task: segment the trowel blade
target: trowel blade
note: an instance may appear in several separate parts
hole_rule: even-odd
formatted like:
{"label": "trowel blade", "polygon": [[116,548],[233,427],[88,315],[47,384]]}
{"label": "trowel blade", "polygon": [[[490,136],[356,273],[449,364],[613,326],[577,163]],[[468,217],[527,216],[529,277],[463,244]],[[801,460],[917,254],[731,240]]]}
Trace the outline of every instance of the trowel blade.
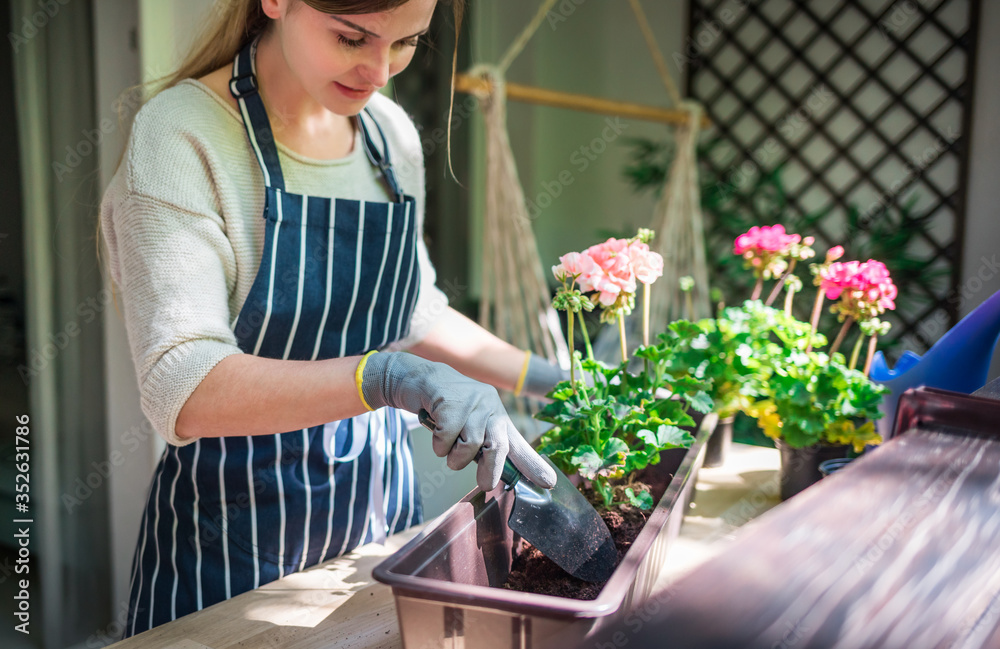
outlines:
{"label": "trowel blade", "polygon": [[607,581],[616,567],[618,555],[616,547],[605,522],[583,495],[548,458],[542,458],[556,470],[557,482],[552,489],[544,489],[536,486],[523,477],[514,484],[515,499],[508,523],[511,528],[564,570],[577,578],[594,583]]}

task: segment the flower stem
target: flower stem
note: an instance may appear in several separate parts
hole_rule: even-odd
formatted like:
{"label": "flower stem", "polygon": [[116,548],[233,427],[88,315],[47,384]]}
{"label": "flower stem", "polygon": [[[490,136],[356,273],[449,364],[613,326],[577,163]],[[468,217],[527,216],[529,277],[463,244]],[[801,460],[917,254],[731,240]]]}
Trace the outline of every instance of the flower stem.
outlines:
{"label": "flower stem", "polygon": [[867,352],[866,360],[863,371],[866,376],[869,374],[874,354],[876,350],[878,335],[871,335]]}
{"label": "flower stem", "polygon": [[853,317],[848,316],[844,321],[842,326],[829,352],[831,360],[833,356],[839,349],[845,337],[848,330],[854,321]]}
{"label": "flower stem", "polygon": [[773,304],[784,284],[784,280],[793,272],[797,260],[793,259],[789,264],[789,266],[785,273],[783,273],[772,290],[765,302],[765,306],[769,306]]}
{"label": "flower stem", "polygon": [[570,380],[573,392],[575,395],[577,393],[577,389],[575,377],[576,359],[575,361],[574,328],[575,313],[571,308],[567,312],[567,323],[567,336],[569,345],[569,349],[571,357]]}
{"label": "flower stem", "polygon": [[649,346],[650,303],[650,284],[644,282],[643,287],[643,346]]}
{"label": "flower stem", "polygon": [[579,313],[580,326],[583,336],[588,360],[593,361],[594,357],[592,348],[591,341],[584,317],[583,312]]}
{"label": "flower stem", "polygon": [[[588,408],[591,405],[588,394],[588,386],[586,385],[585,372],[586,371],[583,367],[582,360],[578,360],[578,353],[574,351],[571,358],[571,367],[576,367],[579,361],[579,368],[580,381],[584,383],[583,388],[578,391],[575,380],[573,385],[574,393],[581,395]],[[573,312],[576,319],[578,317],[582,326],[583,323],[583,316],[582,312]]]}
{"label": "flower stem", "polygon": [[624,314],[619,311],[618,318],[618,323],[619,327],[622,361],[624,363],[628,361],[627,347],[625,327]]}
{"label": "flower stem", "polygon": [[758,276],[752,293],[750,297],[751,300],[756,300],[760,297],[763,287],[763,276]]}
{"label": "flower stem", "polygon": [[857,340],[853,348],[849,364],[849,369],[855,369],[859,355],[862,344],[865,337],[863,333],[859,333]]}
{"label": "flower stem", "polygon": [[813,339],[816,334],[819,320],[824,299],[824,294],[822,290],[818,288],[810,320],[811,328],[810,334],[806,350],[807,355],[811,351],[813,343]]}
{"label": "flower stem", "polygon": [[786,293],[784,304],[784,313],[789,316],[791,316],[793,299],[796,292],[794,290],[788,289]]}

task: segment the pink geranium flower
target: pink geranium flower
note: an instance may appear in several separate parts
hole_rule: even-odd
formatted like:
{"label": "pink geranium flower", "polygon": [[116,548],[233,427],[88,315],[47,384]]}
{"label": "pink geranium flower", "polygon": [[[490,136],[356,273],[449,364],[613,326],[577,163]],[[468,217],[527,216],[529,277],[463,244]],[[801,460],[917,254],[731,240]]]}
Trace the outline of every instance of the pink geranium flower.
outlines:
{"label": "pink geranium flower", "polygon": [[876,317],[885,311],[895,309],[894,300],[898,293],[887,268],[882,262],[871,259],[865,262],[833,262],[820,270],[820,290],[830,299],[840,299],[841,303],[835,308],[839,313],[853,317],[860,321]]}
{"label": "pink geranium flower", "polygon": [[648,244],[644,243],[640,241],[636,241],[629,245],[628,253],[632,261],[632,267],[637,280],[644,284],[650,284],[663,275],[663,259],[661,255],[650,250]]}
{"label": "pink geranium flower", "polygon": [[561,282],[572,281],[577,283],[581,292],[595,294],[590,298],[613,311],[623,310],[628,313],[638,282],[650,284],[663,274],[663,257],[650,250],[648,244],[638,240],[609,238],[606,242],[592,246],[583,252],[570,252],[559,258],[560,263],[552,267],[553,275]]}
{"label": "pink geranium flower", "polygon": [[892,281],[888,269],[882,262],[870,259],[861,265],[859,272],[859,282],[869,304],[877,305],[880,311],[895,309],[894,300],[898,293],[897,288]]}
{"label": "pink geranium flower", "polygon": [[564,255],[559,259],[560,264],[552,267],[552,271],[557,280],[562,281],[568,278],[576,278],[593,273],[596,268],[596,264],[592,258],[585,253],[572,252]]}
{"label": "pink geranium flower", "polygon": [[859,272],[860,263],[856,261],[848,262],[834,262],[820,270],[820,288],[825,294],[828,299],[834,300],[839,298],[844,290],[853,290],[860,288],[857,277]]}
{"label": "pink geranium flower", "polygon": [[739,235],[734,242],[734,253],[742,256],[747,253],[778,252],[784,251],[802,240],[799,234],[786,234],[784,226],[779,224],[772,226],[754,226],[746,233]]}
{"label": "pink geranium flower", "polygon": [[623,295],[632,295],[636,289],[636,275],[632,267],[628,240],[609,238],[606,242],[592,246],[584,252],[596,263],[597,268],[588,273],[583,274],[579,279],[581,290],[599,292],[599,303],[605,306],[611,306]]}

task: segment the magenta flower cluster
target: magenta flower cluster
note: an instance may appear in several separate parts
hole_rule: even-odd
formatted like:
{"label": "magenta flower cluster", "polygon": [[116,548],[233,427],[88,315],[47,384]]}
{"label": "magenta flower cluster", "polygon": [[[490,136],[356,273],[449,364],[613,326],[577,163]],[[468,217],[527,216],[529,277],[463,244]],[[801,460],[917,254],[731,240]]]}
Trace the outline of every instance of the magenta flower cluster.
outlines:
{"label": "magenta flower cluster", "polygon": [[827,298],[832,300],[841,299],[842,303],[840,309],[842,313],[853,315],[859,321],[880,315],[883,311],[896,309],[894,301],[898,292],[887,268],[882,262],[870,259],[864,262],[854,261],[830,263],[819,270],[819,286]]}

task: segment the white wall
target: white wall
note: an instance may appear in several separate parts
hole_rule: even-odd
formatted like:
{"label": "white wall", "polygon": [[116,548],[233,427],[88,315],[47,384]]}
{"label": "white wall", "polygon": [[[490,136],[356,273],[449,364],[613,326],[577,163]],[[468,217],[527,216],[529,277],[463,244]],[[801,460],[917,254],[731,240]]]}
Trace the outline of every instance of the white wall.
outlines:
{"label": "white wall", "polygon": [[[600,230],[627,230],[648,225],[653,213],[653,199],[648,195],[636,195],[622,176],[629,152],[625,139],[633,136],[666,140],[672,131],[665,125],[629,119],[621,120],[622,133],[591,161],[582,149],[601,139],[608,124],[605,116],[511,102],[508,106],[508,128],[522,184],[529,201],[552,199],[550,207],[539,209],[533,223],[544,268],[554,263],[559,255],[597,243]],[[561,0],[508,71],[507,80],[546,88],[668,108],[670,101],[627,3],[586,0]],[[474,5],[472,54],[474,62],[496,62],[539,7],[539,0],[481,0]],[[672,53],[681,49],[687,29],[686,2],[681,0],[647,1],[642,3],[661,50],[670,62]],[[472,191],[481,197],[483,189],[483,144],[480,137],[472,155],[477,164]],[[481,250],[481,230],[477,221],[472,244],[476,251]],[[684,75],[671,65],[676,84],[683,89]],[[478,278],[477,255],[473,255],[473,279]],[[559,183],[560,174],[570,172],[568,184]],[[481,216],[481,202],[473,213]]]}
{"label": "white wall", "polygon": [[[144,493],[150,476],[155,454],[150,439],[146,438],[111,475],[106,484],[109,507],[111,562],[111,610],[113,619],[127,612],[127,591],[131,558],[135,547]],[[138,56],[132,45],[132,37],[137,24],[137,14],[134,0],[110,0],[94,4],[95,51],[97,120],[119,121],[115,103],[124,88],[138,82]],[[109,459],[115,453],[125,453],[123,434],[145,421],[139,407],[137,384],[121,318],[114,308],[104,311],[105,368],[107,389],[107,450]],[[101,146],[101,186],[106,187],[112,176],[124,143],[123,133],[116,131],[107,135]],[[106,277],[105,286],[110,287]]]}
{"label": "white wall", "polygon": [[[107,387],[107,450],[109,458],[122,457],[107,483],[111,526],[109,537],[112,553],[112,613],[114,621],[120,621],[126,613],[131,562],[150,478],[164,445],[141,412],[136,376],[119,307],[104,311],[105,360]],[[95,58],[97,73],[97,119],[118,122],[117,102],[126,88],[164,75],[175,65],[195,34],[209,3],[199,0],[103,0],[94,3]],[[101,179],[103,188],[110,182],[124,145],[123,133],[116,131],[106,137],[101,146]],[[129,117],[137,106],[136,100],[126,100],[124,113]]]}
{"label": "white wall", "polygon": [[[963,255],[962,281],[959,297],[961,315],[966,314],[1000,289],[1000,267],[995,262],[1000,259],[1000,151],[1000,65],[1000,44],[995,37],[1000,29],[1000,2],[982,2],[981,9],[973,116],[971,130],[970,168],[966,222]],[[1000,355],[994,355],[990,378],[1000,375]]]}

